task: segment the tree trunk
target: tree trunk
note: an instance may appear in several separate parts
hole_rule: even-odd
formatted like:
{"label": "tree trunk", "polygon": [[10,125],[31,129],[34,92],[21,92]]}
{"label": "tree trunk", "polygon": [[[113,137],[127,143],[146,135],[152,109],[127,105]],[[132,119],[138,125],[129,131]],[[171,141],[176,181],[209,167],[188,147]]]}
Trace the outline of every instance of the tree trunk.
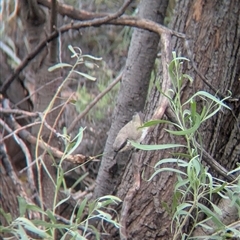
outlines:
{"label": "tree trunk", "polygon": [[[205,1],[197,0],[195,1],[177,1],[174,14],[170,23],[172,29],[185,34],[189,45],[188,52],[182,39],[172,39],[172,45],[177,54],[189,58],[191,62],[183,66],[183,72],[188,74],[193,77],[194,81],[193,85],[187,84],[184,89],[182,98],[186,99],[198,90],[203,90],[214,94],[218,94],[212,90],[215,89],[223,95],[228,95],[227,91],[230,90],[233,98],[239,99],[240,85],[239,78],[240,70],[239,59],[240,30],[239,26],[240,16],[240,6],[238,1],[223,1],[209,0]],[[167,172],[163,172],[155,177],[152,181],[148,182],[142,179],[139,190],[134,193],[129,201],[129,193],[136,180],[133,176],[136,166],[132,161],[129,161],[117,191],[117,196],[124,200],[121,218],[126,218],[121,221],[126,223],[126,227],[127,239],[172,239],[171,226],[172,217],[164,208],[163,203],[171,204],[175,180],[174,174]],[[201,128],[200,132],[202,137],[203,147],[216,159],[229,170],[235,166],[235,162],[239,160],[239,129],[238,125],[240,108],[238,99],[236,102],[228,102],[233,111],[223,110],[205,123]],[[144,168],[144,179],[148,179],[153,173],[152,167],[160,160],[167,156],[167,152],[145,152],[141,151],[137,157],[138,168]],[[145,138],[145,143],[150,144],[175,143],[179,143],[179,138],[170,137],[164,130],[161,124],[150,134]],[[152,92],[146,108],[146,119],[151,119],[152,111],[158,103],[159,95],[155,87]],[[209,86],[204,82],[195,69],[208,81]],[[124,210],[126,203],[131,205]]]}
{"label": "tree trunk", "polygon": [[[121,167],[127,163],[123,159],[127,159],[127,155],[124,154],[118,157],[124,162],[119,165],[115,159],[112,145],[119,131],[126,123],[130,121],[135,112],[142,111],[144,107],[149,85],[151,73],[157,53],[157,49],[159,41],[159,36],[156,34],[145,30],[135,29],[132,38],[125,69],[117,101],[116,107],[113,114],[113,119],[104,151],[104,153],[97,179],[97,185],[94,192],[95,198],[112,193],[118,179],[121,173]],[[163,23],[168,1],[152,1],[150,5],[148,1],[141,1],[139,9],[139,16],[145,18],[152,20],[159,23]]]}
{"label": "tree trunk", "polygon": [[[33,96],[33,111],[38,112],[43,112],[47,109],[55,94],[61,82],[59,71],[49,72],[48,68],[56,63],[57,59],[56,54],[57,46],[56,39],[49,45],[48,49],[44,50],[34,61],[31,65],[31,71],[35,81],[35,88],[36,92]],[[31,49],[35,49],[39,42],[45,39],[46,30],[49,29],[49,16],[43,12],[45,11],[37,4],[37,1],[24,1],[22,4],[22,17],[25,21],[26,30],[28,34],[28,39]],[[55,160],[44,151],[33,145],[33,156],[37,158],[42,154],[44,155],[40,158],[44,161],[46,168],[42,167],[41,161],[38,161],[38,176],[37,178],[38,186],[43,195],[43,198],[45,205],[52,210],[55,190],[55,187],[49,176],[50,174],[55,181],[55,172],[56,170],[54,166]],[[53,133],[43,125],[43,126],[39,134],[40,126],[37,125],[32,128],[32,133],[34,136],[42,138],[52,146],[57,147],[58,145],[57,140]],[[57,125],[53,127],[58,117],[60,109],[52,111],[50,110],[55,106],[57,106],[60,102],[59,98],[56,98],[52,107],[48,110],[45,121],[51,126],[57,130]],[[57,11],[54,8],[55,14],[51,20],[56,20]],[[52,23],[56,28],[56,23]],[[48,55],[48,50],[52,54]],[[36,90],[44,86],[41,90]],[[48,173],[46,170],[47,167]],[[52,31],[53,27],[51,27]]]}

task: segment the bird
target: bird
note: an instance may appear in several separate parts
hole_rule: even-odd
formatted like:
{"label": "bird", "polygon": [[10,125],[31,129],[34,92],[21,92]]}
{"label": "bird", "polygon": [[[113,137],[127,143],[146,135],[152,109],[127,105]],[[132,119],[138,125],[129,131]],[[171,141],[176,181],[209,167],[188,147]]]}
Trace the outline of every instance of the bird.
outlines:
{"label": "bird", "polygon": [[117,153],[129,150],[133,149],[132,148],[131,143],[130,145],[129,140],[131,140],[139,143],[141,141],[142,135],[142,129],[140,128],[142,124],[142,121],[139,113],[135,113],[132,118],[132,120],[122,127],[117,136],[113,144],[113,150]]}

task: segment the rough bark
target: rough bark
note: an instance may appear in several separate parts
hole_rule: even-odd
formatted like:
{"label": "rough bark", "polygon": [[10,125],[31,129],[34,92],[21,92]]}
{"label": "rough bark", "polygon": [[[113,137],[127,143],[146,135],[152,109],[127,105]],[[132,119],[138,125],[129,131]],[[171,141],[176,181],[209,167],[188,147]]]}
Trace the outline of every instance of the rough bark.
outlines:
{"label": "rough bark", "polygon": [[[195,82],[191,87],[188,83],[184,88],[182,98],[185,99],[198,90],[204,90],[213,94],[217,94],[211,89],[217,89],[223,95],[227,95],[227,90],[232,91],[233,98],[239,99],[239,76],[240,72],[239,63],[240,56],[239,45],[240,33],[239,22],[240,10],[238,1],[205,1],[198,0],[194,1],[178,1],[175,8],[174,15],[171,22],[172,29],[186,34],[189,45],[188,51],[184,46],[184,42],[180,39],[173,39],[173,49],[177,51],[177,54],[189,58],[193,62],[183,66],[183,71],[191,75]],[[152,182],[141,181],[140,189],[135,194],[132,198],[131,206],[126,216],[124,216],[127,220],[127,229],[128,239],[172,239],[172,234],[170,229],[172,216],[170,216],[162,204],[164,203],[171,204],[173,190],[175,179],[173,175],[168,172],[164,172],[155,177]],[[231,169],[239,158],[239,128],[238,124],[239,120],[239,101],[227,103],[232,107],[232,111],[224,110],[208,121],[202,126],[201,131],[203,146],[213,157],[222,162],[223,165]],[[150,169],[160,159],[167,155],[163,152],[140,152],[138,162],[145,169],[144,174],[145,180],[154,172]],[[129,162],[117,191],[117,195],[123,200],[128,191],[134,183],[134,179],[132,176],[132,163]],[[170,143],[179,142],[179,139],[170,138],[163,129],[163,126],[158,126],[151,135],[146,136],[145,143]],[[153,111],[158,102],[159,94],[156,89],[153,89],[148,105],[146,107],[146,119],[150,119]],[[193,67],[194,62],[199,71],[207,80],[212,87],[207,86]]]}
{"label": "rough bark", "polygon": [[[95,189],[94,196],[99,197],[112,192],[122,169],[118,169],[118,165],[114,156],[112,145],[119,131],[126,123],[130,121],[135,112],[142,111],[144,107],[148,89],[151,72],[157,53],[157,49],[159,40],[159,36],[157,34],[142,30],[135,29],[132,37],[125,69],[115,109],[113,115],[113,119],[104,151],[104,153],[97,179],[97,186]],[[167,1],[152,1],[150,5],[148,1],[141,1],[139,8],[139,15],[144,18],[150,19],[159,23],[163,22],[164,17],[167,6]],[[121,160],[125,159],[127,155],[121,155]],[[125,163],[120,165],[125,165]]]}

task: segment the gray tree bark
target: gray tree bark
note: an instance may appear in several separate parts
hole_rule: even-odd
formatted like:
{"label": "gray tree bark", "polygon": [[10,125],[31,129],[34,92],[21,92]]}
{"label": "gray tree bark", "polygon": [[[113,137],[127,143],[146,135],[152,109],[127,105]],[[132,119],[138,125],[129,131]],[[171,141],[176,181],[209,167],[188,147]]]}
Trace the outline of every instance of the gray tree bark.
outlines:
{"label": "gray tree bark", "polygon": [[[97,185],[94,194],[95,198],[112,193],[121,173],[121,169],[125,164],[124,159],[128,159],[126,154],[119,156],[124,163],[118,164],[114,158],[114,154],[112,145],[119,131],[126,123],[130,121],[135,112],[142,111],[144,108],[148,90],[151,73],[157,53],[159,39],[158,35],[145,30],[135,29],[132,37],[127,60],[115,109],[113,114],[113,118],[107,141],[105,146],[104,153],[97,179]],[[147,1],[142,0],[139,6],[139,16],[159,23],[163,23],[168,1],[151,1],[151,4]]]}
{"label": "gray tree bark", "polygon": [[[226,103],[232,108],[232,112],[224,109],[202,126],[200,131],[204,149],[206,150],[225,167],[230,170],[234,167],[236,162],[240,159],[239,136],[239,118],[240,106],[239,102],[240,88],[239,76],[240,74],[240,53],[239,49],[240,43],[240,30],[239,26],[240,16],[240,4],[236,1],[218,1],[214,0],[202,1],[197,0],[195,1],[177,1],[171,22],[170,28],[181,33],[185,33],[189,46],[188,51],[184,40],[173,38],[172,41],[173,50],[179,55],[189,58],[191,62],[183,65],[183,72],[192,76],[194,80],[193,85],[187,84],[183,90],[182,98],[186,99],[198,90],[203,90],[214,94],[218,94],[212,89],[215,89],[223,95],[227,95],[227,91],[230,90],[233,98],[239,100]],[[163,206],[163,202],[171,205],[175,180],[175,176],[169,172],[164,172],[155,177],[152,181],[148,182],[143,179],[148,179],[153,173],[152,167],[161,159],[169,156],[167,152],[159,151],[150,152],[139,151],[137,158],[138,168],[144,169],[144,177],[141,181],[140,187],[131,198],[130,203],[128,196],[129,191],[135,183],[135,179],[133,176],[136,166],[133,162],[133,158],[129,160],[117,191],[117,196],[123,199],[123,207],[128,200],[129,207],[127,213],[122,211],[122,215],[120,219],[124,217],[126,225],[126,239],[172,239],[171,225],[172,217]],[[146,137],[145,143],[149,144],[170,143],[179,143],[179,139],[169,136],[164,130],[164,126],[160,125],[155,128],[153,132]],[[156,88],[153,89],[145,109],[146,119],[151,119],[152,114],[158,103],[159,94]],[[210,167],[210,171],[217,176],[217,175]],[[186,233],[188,228],[186,224]]]}

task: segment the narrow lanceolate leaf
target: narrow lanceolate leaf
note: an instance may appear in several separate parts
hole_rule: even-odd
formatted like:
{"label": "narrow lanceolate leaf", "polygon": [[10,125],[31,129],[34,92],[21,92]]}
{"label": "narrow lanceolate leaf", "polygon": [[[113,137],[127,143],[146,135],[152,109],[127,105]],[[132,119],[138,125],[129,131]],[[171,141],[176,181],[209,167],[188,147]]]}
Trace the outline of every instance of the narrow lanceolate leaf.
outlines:
{"label": "narrow lanceolate leaf", "polygon": [[16,223],[20,223],[25,229],[30,231],[31,232],[36,234],[41,238],[46,238],[50,236],[45,232],[45,231],[38,228],[30,221],[28,219],[21,217],[20,217],[15,220]]}
{"label": "narrow lanceolate leaf", "polygon": [[57,69],[61,68],[68,67],[72,68],[73,66],[71,64],[63,63],[59,63],[53,66],[48,68],[48,71],[51,72]]}
{"label": "narrow lanceolate leaf", "polygon": [[76,218],[78,223],[80,223],[83,217],[84,217],[83,212],[86,207],[88,199],[86,198],[84,198],[84,199],[81,203],[78,209],[77,213],[77,217]]}
{"label": "narrow lanceolate leaf", "polygon": [[90,80],[95,81],[96,79],[96,78],[84,73],[74,70],[72,71]]}
{"label": "narrow lanceolate leaf", "polygon": [[165,171],[172,172],[182,175],[186,176],[188,175],[184,172],[177,169],[171,168],[163,168],[156,170],[147,181],[151,181],[155,176],[162,172],[167,172]]}
{"label": "narrow lanceolate leaf", "polygon": [[212,95],[207,92],[203,91],[200,91],[198,92],[192,96],[189,100],[184,103],[184,105],[190,101],[191,101],[197,96],[201,96],[206,97],[210,99],[220,105],[226,108],[231,109],[230,107],[223,103],[223,101],[219,100],[219,99]]}
{"label": "narrow lanceolate leaf", "polygon": [[218,216],[207,207],[200,203],[198,203],[198,207],[209,217],[211,217],[211,219],[217,226],[217,227],[221,228],[224,227],[224,224],[220,221],[219,216]]}
{"label": "narrow lanceolate leaf", "polygon": [[69,50],[74,54],[70,57],[77,57],[78,55],[74,49],[71,45],[68,45]]}
{"label": "narrow lanceolate leaf", "polygon": [[166,129],[166,131],[174,135],[178,135],[179,136],[184,135],[188,135],[193,133],[196,132],[196,131],[199,127],[201,123],[199,114],[196,113],[195,123],[194,126],[188,129],[183,130],[179,131],[174,131]]}
{"label": "narrow lanceolate leaf", "polygon": [[141,150],[161,150],[175,148],[181,147],[185,147],[184,145],[178,144],[168,144],[152,145],[143,145],[129,140],[130,144],[134,147]]}
{"label": "narrow lanceolate leaf", "polygon": [[169,124],[174,125],[178,127],[178,125],[170,121],[164,120],[151,120],[143,124],[140,128],[142,128],[154,126],[160,124]]}
{"label": "narrow lanceolate leaf", "polygon": [[180,159],[174,158],[169,158],[165,159],[162,159],[155,164],[154,168],[156,168],[162,164],[169,163],[175,163],[181,166],[182,167],[186,167],[188,166],[188,162],[185,161]]}
{"label": "narrow lanceolate leaf", "polygon": [[82,55],[83,58],[88,58],[93,60],[100,61],[102,60],[102,57],[95,57],[91,55]]}

